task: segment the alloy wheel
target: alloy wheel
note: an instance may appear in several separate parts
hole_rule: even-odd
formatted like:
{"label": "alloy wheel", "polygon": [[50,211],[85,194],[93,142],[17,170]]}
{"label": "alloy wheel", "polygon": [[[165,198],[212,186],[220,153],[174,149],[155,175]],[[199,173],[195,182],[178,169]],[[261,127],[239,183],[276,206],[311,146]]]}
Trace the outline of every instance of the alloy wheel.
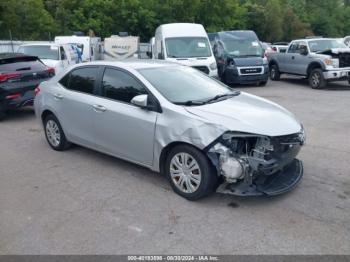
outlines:
{"label": "alloy wheel", "polygon": [[314,72],[311,78],[312,79],[312,83],[313,87],[315,87],[319,86],[320,82],[320,77],[319,73],[315,72],[315,74]]}
{"label": "alloy wheel", "polygon": [[56,147],[60,144],[61,138],[61,137],[60,133],[59,128],[56,122],[52,120],[48,120],[46,124],[46,128],[45,129],[48,140],[52,146]]}

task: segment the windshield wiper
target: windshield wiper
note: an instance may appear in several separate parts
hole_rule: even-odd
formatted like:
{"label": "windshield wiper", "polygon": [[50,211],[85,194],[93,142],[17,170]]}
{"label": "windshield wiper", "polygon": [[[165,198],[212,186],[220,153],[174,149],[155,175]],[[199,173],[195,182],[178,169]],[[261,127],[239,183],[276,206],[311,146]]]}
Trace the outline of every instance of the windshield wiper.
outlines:
{"label": "windshield wiper", "polygon": [[238,96],[240,93],[240,91],[235,91],[237,92],[223,94],[217,95],[216,96],[205,101],[205,103],[209,103],[213,102],[222,98],[227,98],[235,96]]}
{"label": "windshield wiper", "polygon": [[206,103],[203,101],[187,100],[189,101],[181,102],[174,102],[174,104],[179,105],[191,106],[198,105],[202,105]]}

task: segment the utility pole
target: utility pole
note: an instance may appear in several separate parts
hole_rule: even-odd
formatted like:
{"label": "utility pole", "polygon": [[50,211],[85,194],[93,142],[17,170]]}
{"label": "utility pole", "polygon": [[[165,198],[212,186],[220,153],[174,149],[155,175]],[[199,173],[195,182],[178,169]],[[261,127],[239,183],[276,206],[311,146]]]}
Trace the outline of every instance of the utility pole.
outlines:
{"label": "utility pole", "polygon": [[13,45],[12,34],[11,29],[9,29],[9,33],[10,41],[11,45],[12,53],[14,53],[14,49]]}

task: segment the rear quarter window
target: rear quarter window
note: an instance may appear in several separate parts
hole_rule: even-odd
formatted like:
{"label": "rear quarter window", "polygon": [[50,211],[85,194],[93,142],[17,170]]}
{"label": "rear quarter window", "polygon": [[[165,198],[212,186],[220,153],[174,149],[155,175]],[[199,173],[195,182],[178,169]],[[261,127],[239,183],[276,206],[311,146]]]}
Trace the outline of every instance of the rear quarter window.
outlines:
{"label": "rear quarter window", "polygon": [[76,91],[89,94],[93,94],[94,92],[94,88],[98,73],[98,67],[82,67],[84,68],[79,68],[75,69],[64,76],[59,82],[62,85],[68,89],[74,91]]}

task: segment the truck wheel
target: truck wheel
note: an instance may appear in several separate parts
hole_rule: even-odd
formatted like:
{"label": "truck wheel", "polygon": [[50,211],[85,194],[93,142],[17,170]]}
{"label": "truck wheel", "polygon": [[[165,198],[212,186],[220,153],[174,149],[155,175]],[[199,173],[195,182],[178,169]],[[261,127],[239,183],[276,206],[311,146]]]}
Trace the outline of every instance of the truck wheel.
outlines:
{"label": "truck wheel", "polygon": [[172,149],[167,157],[165,168],[166,175],[170,182],[171,186],[176,193],[189,200],[196,200],[209,195],[216,189],[218,181],[218,176],[213,170],[208,158],[199,150],[189,145],[179,145]]}
{"label": "truck wheel", "polygon": [[274,81],[276,81],[280,80],[280,73],[277,65],[272,65],[270,69],[270,79]]}
{"label": "truck wheel", "polygon": [[323,88],[327,85],[327,81],[325,79],[323,75],[323,71],[321,69],[317,68],[312,70],[309,76],[309,85],[314,89],[319,89]]}

